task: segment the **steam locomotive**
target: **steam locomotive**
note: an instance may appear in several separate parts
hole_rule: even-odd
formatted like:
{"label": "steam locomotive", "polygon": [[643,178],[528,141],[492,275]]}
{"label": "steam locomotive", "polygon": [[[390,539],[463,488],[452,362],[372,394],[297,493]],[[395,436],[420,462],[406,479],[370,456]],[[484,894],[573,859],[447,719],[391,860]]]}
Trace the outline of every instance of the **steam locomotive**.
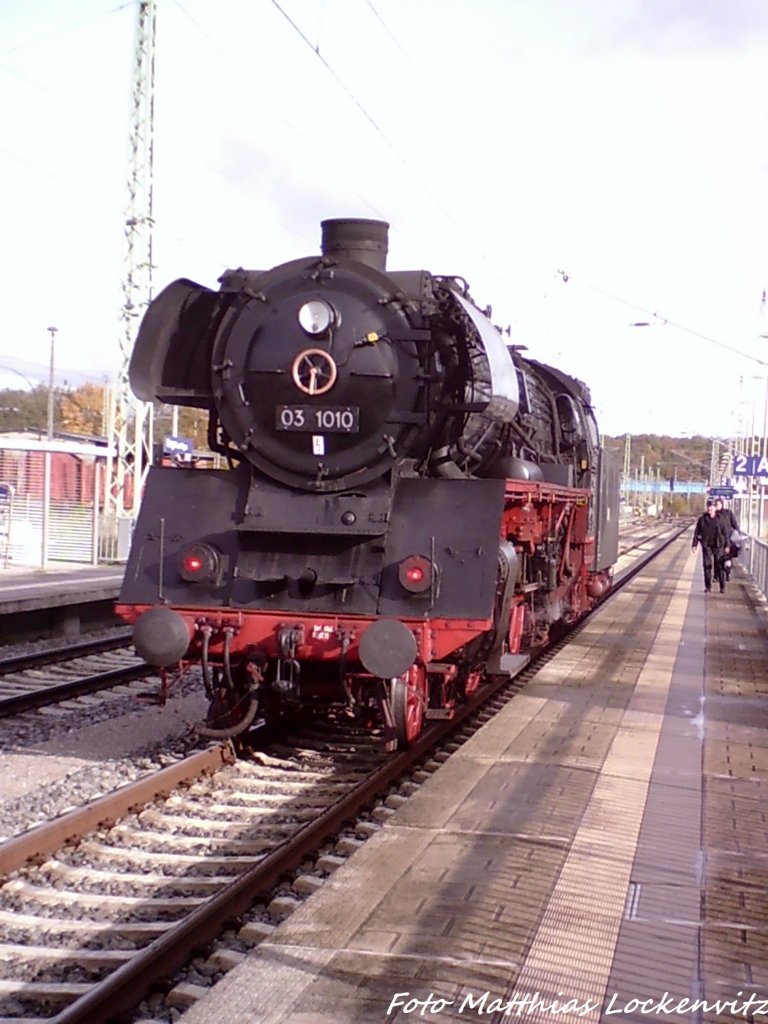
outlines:
{"label": "steam locomotive", "polygon": [[216,292],[184,279],[172,283],[151,303],[142,322],[130,367],[131,386],[139,398],[207,410],[210,446],[227,461],[227,469],[151,468],[116,611],[132,625],[136,651],[149,663],[165,669],[199,663],[208,701],[203,735],[227,738],[245,733],[254,725],[312,709],[379,729],[389,750],[413,744],[428,718],[444,718],[488,676],[512,673],[562,627],[583,617],[609,588],[618,545],[618,472],[601,447],[588,390],[578,379],[522,355],[473,301],[463,278],[387,269],[388,225],[382,221],[340,219],[323,221],[321,253],[264,271],[228,270]]}

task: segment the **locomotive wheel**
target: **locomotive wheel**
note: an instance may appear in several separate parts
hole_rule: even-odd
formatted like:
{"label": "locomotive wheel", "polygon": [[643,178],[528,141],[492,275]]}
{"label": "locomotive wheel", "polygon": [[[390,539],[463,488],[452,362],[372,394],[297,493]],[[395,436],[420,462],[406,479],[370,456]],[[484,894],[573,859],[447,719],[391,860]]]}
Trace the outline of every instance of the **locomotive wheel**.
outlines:
{"label": "locomotive wheel", "polygon": [[423,669],[413,666],[404,677],[392,679],[392,689],[391,704],[398,750],[408,749],[416,740],[422,731],[426,715],[427,697],[426,675]]}

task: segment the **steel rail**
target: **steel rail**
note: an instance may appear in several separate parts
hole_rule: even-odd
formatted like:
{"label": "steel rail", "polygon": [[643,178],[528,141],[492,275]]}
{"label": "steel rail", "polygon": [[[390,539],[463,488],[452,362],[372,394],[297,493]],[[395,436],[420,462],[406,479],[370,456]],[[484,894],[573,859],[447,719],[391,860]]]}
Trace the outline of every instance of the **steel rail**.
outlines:
{"label": "steel rail", "polygon": [[83,678],[61,683],[56,683],[9,697],[0,697],[0,718],[6,717],[30,710],[103,690],[155,674],[157,670],[146,664],[143,663],[111,670]]}
{"label": "steel rail", "polygon": [[69,641],[63,646],[51,647],[36,652],[12,655],[3,658],[0,650],[0,677],[9,673],[41,667],[59,662],[68,656],[79,657],[107,652],[131,644],[132,629],[127,627],[107,638],[94,638]]}
{"label": "steel rail", "polygon": [[647,553],[637,558],[631,565],[617,573],[613,578],[611,587],[598,602],[598,607],[613,595],[636,575],[640,572],[656,557],[686,532],[690,529],[692,524],[687,523],[675,528],[671,535],[661,540],[657,546]]}
{"label": "steel rail", "polygon": [[225,743],[198,752],[153,774],[148,775],[42,825],[0,843],[0,880],[29,861],[47,856],[68,841],[79,838],[100,827],[112,824],[135,808],[143,806],[156,797],[171,791],[180,784],[194,779],[203,773],[212,771],[237,760],[231,744]]}
{"label": "steel rail", "polygon": [[[193,951],[210,943],[220,934],[222,923],[243,914],[261,896],[265,895],[287,874],[294,870],[325,841],[334,836],[349,822],[431,749],[438,737],[456,726],[458,715],[446,728],[429,729],[409,751],[394,755],[336,804],[299,830],[257,864],[249,868],[202,906],[197,908],[86,993],[55,1016],[50,1024],[106,1024],[118,1014],[132,1009],[156,985],[186,963]],[[473,710],[492,695],[486,691]],[[494,689],[509,682],[505,680]]]}

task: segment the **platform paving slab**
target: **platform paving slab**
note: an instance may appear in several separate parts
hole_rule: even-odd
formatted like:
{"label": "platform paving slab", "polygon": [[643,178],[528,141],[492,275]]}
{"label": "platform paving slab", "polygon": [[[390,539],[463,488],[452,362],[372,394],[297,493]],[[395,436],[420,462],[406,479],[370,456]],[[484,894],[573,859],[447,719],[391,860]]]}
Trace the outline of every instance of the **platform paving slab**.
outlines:
{"label": "platform paving slab", "polygon": [[[410,1019],[400,1008],[387,1012],[398,979],[420,998],[431,990],[448,1002],[437,1020],[467,1020],[454,1001],[461,993],[492,993],[497,999],[534,985],[546,992],[561,990],[564,975],[578,997],[604,990],[627,894],[629,873],[661,727],[671,671],[668,650],[676,651],[690,584],[685,579],[644,602],[674,613],[663,629],[628,629],[625,621],[608,652],[595,623],[568,650],[563,674],[570,700],[554,685],[557,657],[546,667],[545,682],[516,700],[442,766],[364,847],[248,958],[249,976],[239,967],[219,985],[216,1005],[226,1005],[229,1021],[369,1021]],[[183,1015],[184,1024],[214,1021],[213,1004],[206,999]],[[605,672],[611,707],[601,709],[594,693],[595,671]],[[284,993],[279,1016],[272,1016],[261,977]],[[633,651],[630,671],[617,655]],[[637,624],[638,610],[628,604],[629,623]],[[571,977],[577,962],[581,976],[577,985]],[[668,653],[654,654],[659,641]]]}

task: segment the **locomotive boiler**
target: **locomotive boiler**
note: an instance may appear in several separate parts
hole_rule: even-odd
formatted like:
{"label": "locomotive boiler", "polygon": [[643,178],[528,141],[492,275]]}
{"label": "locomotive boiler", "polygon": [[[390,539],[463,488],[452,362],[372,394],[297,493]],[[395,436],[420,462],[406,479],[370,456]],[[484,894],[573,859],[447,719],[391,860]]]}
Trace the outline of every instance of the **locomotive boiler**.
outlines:
{"label": "locomotive boiler", "polygon": [[412,744],[430,717],[445,717],[489,675],[509,674],[564,626],[584,616],[609,587],[618,544],[618,474],[601,447],[588,390],[578,379],[524,356],[474,302],[462,277],[387,269],[387,223],[368,220],[324,220],[321,253],[264,270],[228,270],[215,291],[186,280],[173,282],[151,303],[143,320],[131,362],[131,385],[139,398],[207,410],[210,445],[228,464],[219,470],[152,467],[148,477],[117,610],[133,627],[136,651],[155,667],[200,665],[210,710],[200,731],[212,737],[243,734],[257,721],[278,719],[308,708],[378,728],[390,748]]}

